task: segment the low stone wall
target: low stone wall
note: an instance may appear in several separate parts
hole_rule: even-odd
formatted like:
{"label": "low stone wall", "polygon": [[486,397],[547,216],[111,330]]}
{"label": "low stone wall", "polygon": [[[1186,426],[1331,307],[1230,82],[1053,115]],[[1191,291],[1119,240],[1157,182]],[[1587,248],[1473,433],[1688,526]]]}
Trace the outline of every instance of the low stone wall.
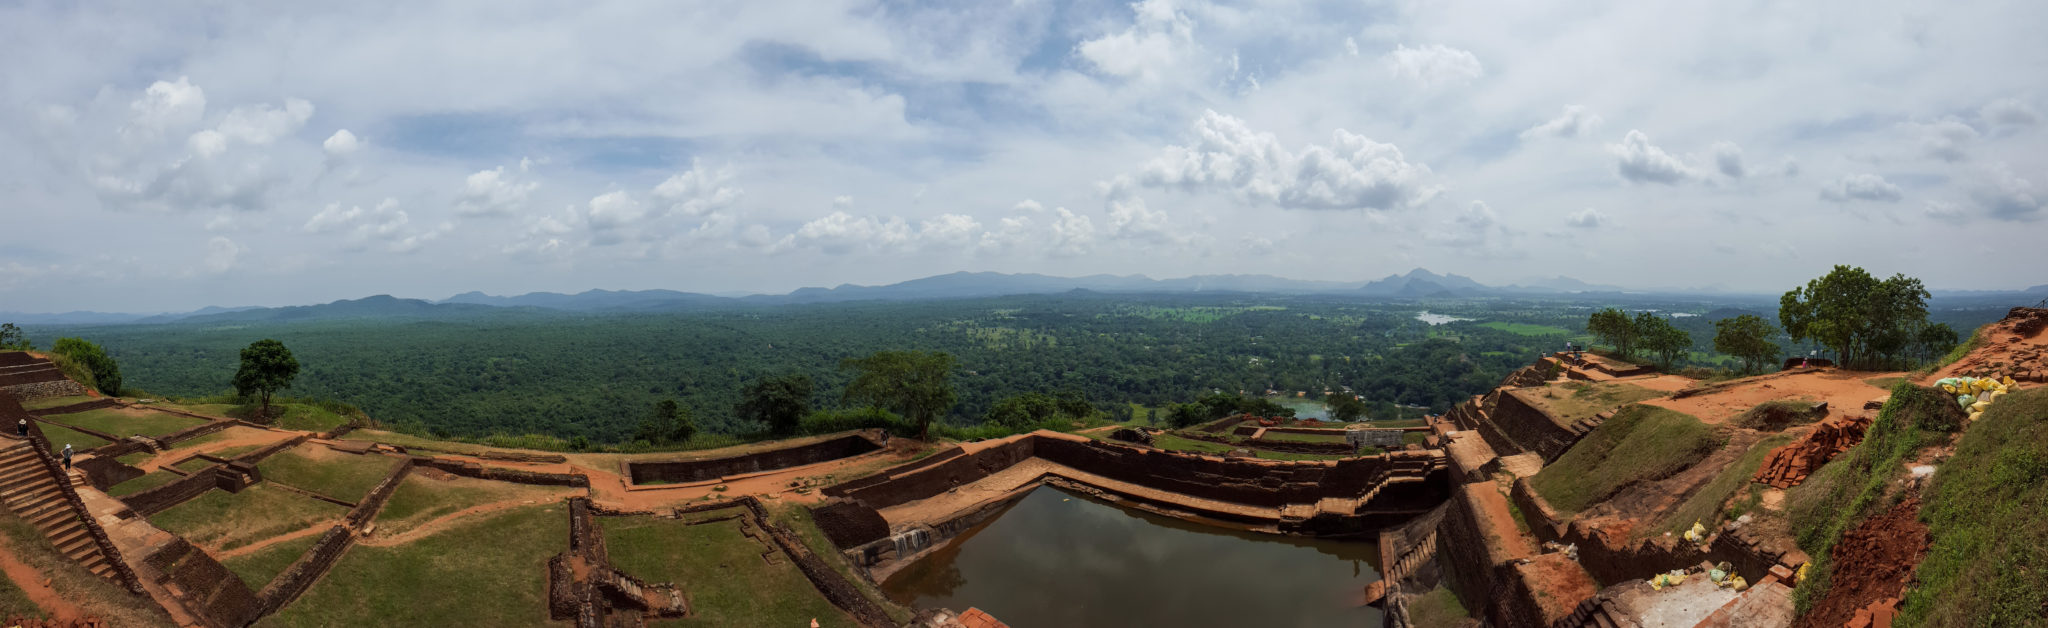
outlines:
{"label": "low stone wall", "polygon": [[166,435],[155,438],[155,440],[167,446],[223,430],[234,425],[234,421],[224,421],[212,420],[207,423],[195,426]]}
{"label": "low stone wall", "polygon": [[129,437],[85,452],[101,458],[116,458],[133,453],[152,450],[152,444],[145,437]]}
{"label": "low stone wall", "polygon": [[892,481],[896,477],[904,475],[951,460],[965,454],[964,449],[956,446],[948,448],[918,460],[896,466],[868,476],[821,489],[821,493],[833,497],[843,497],[850,493]]}
{"label": "low stone wall", "polygon": [[487,460],[493,460],[532,463],[550,464],[567,462],[567,457],[557,454],[539,454],[519,452],[505,452],[489,450],[475,454],[475,457]]}
{"label": "low stone wall", "polygon": [[1570,430],[1554,421],[1551,417],[1522,398],[1524,391],[1508,390],[1499,396],[1496,407],[1490,414],[1492,421],[1521,447],[1540,454],[1546,462],[1553,461],[1577,441],[1577,436]]}
{"label": "low stone wall", "polygon": [[414,456],[412,460],[415,465],[436,469],[457,475],[497,481],[526,484],[553,486],[589,487],[589,478],[579,474],[549,473],[491,467],[473,462]]}
{"label": "low stone wall", "polygon": [[937,464],[918,461],[903,466],[917,465],[915,471],[886,470],[879,474],[887,479],[880,481],[857,481],[826,488],[821,492],[829,496],[850,497],[872,508],[879,509],[927,498],[986,477],[1032,456],[1035,437],[1024,436],[994,445],[976,443],[978,450],[970,454],[964,452],[964,447],[954,446],[956,452]]}
{"label": "low stone wall", "polygon": [[344,520],[346,524],[352,528],[360,528],[370,523],[376,516],[406,476],[413,468],[414,460],[407,458],[391,471],[389,475],[369,493],[356,503]]}
{"label": "low stone wall", "polygon": [[217,467],[209,467],[167,484],[118,498],[138,515],[147,517],[181,504],[218,487]]}
{"label": "low stone wall", "polygon": [[737,456],[700,460],[624,462],[626,474],[632,484],[641,484],[656,482],[683,483],[715,480],[727,476],[789,468],[855,456],[881,449],[881,445],[863,434],[849,434],[844,436],[806,445],[758,452]]}
{"label": "low stone wall", "polygon": [[141,470],[121,462],[113,457],[96,456],[78,461],[73,465],[85,473],[89,482],[96,488],[102,490],[146,474]]}
{"label": "low stone wall", "polygon": [[827,564],[796,537],[794,531],[769,521],[766,511],[757,499],[748,495],[739,500],[748,510],[758,524],[828,601],[846,612],[864,626],[883,627],[898,625],[884,609],[868,598],[850,581]]}
{"label": "low stone wall", "polygon": [[309,435],[302,435],[237,456],[235,460],[255,464],[271,456],[302,444],[312,437]]}
{"label": "low stone wall", "polygon": [[[336,525],[323,534],[310,549],[258,593],[257,618],[269,616],[293,601],[307,590],[338,561],[341,556],[355,540],[354,534],[344,525]],[[230,573],[229,579],[237,579]]]}

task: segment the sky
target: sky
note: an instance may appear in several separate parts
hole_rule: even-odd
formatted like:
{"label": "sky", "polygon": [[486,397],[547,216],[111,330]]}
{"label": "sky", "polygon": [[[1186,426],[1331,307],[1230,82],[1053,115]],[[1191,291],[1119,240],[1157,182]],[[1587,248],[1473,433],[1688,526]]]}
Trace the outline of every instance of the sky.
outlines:
{"label": "sky", "polygon": [[1270,274],[1299,279],[1362,281],[1421,267],[1498,284],[1559,275],[1620,286],[1780,292],[1841,264],[1918,277],[1935,289],[2006,289],[2048,283],[2048,71],[2048,2],[1578,2],[1559,7],[1497,2],[1093,1],[867,2],[837,0],[548,3],[496,0],[335,3],[0,3],[0,311],[182,311],[204,306],[305,304],[380,294],[436,299],[456,294],[660,288],[711,293],[782,293],[798,287],[887,283],[962,270],[1056,274]]}

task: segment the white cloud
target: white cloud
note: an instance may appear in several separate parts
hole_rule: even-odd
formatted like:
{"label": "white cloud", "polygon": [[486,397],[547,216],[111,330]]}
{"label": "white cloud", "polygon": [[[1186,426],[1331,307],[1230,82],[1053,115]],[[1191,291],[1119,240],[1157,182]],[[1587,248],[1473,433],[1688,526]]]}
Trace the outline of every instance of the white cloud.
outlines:
{"label": "white cloud", "polygon": [[1466,249],[1468,253],[1496,257],[1512,256],[1509,250],[1515,233],[1500,223],[1499,216],[1484,202],[1472,201],[1465,211],[1458,213],[1425,236],[1428,241],[1441,246],[1458,249]]}
{"label": "white cloud", "polygon": [[1953,202],[1937,201],[1928,201],[1925,205],[1925,214],[1931,218],[1942,221],[1951,221],[1963,219],[1966,215],[1961,206]]}
{"label": "white cloud", "polygon": [[1329,145],[1308,145],[1298,155],[1284,148],[1274,134],[1252,131],[1242,120],[1208,110],[1195,124],[1196,142],[1189,146],[1170,146],[1145,166],[1137,179],[1142,185],[1190,190],[1217,189],[1233,192],[1243,202],[1268,204],[1291,209],[1353,209],[1398,210],[1425,205],[1442,190],[1425,182],[1432,174],[1426,165],[1408,162],[1398,148],[1337,128]]}
{"label": "white cloud", "polygon": [[1981,180],[1970,189],[1970,197],[1993,218],[2014,221],[2032,221],[2042,217],[2043,201],[2035,195],[2031,181],[2021,178],[2014,173],[2008,164],[2001,162],[1987,167],[1982,174]]}
{"label": "white cloud", "polygon": [[1521,132],[1519,137],[1524,140],[1548,137],[1569,138],[1578,137],[1589,132],[1598,126],[1603,120],[1600,116],[1589,113],[1585,107],[1578,105],[1570,105],[1565,107],[1562,113],[1557,117]]}
{"label": "white cloud", "polygon": [[2042,117],[2040,113],[2027,104],[2017,99],[2007,98],[1994,101],[1984,106],[1979,113],[1985,123],[1992,125],[2015,126],[2030,126],[2038,123]]}
{"label": "white cloud", "polygon": [[1167,213],[1163,210],[1150,210],[1143,198],[1131,197],[1109,201],[1108,227],[1110,235],[1115,238],[1160,243],[1173,243],[1176,239],[1176,232],[1171,229]]}
{"label": "white cloud", "polygon": [[452,224],[444,223],[432,229],[421,231],[411,229],[410,215],[401,209],[397,198],[386,198],[367,210],[358,204],[344,208],[341,203],[331,203],[311,217],[300,230],[309,234],[338,234],[347,249],[360,249],[381,241],[389,251],[402,253],[415,251],[453,229]]}
{"label": "white cloud", "polygon": [[520,181],[517,177],[507,175],[503,166],[474,173],[467,177],[455,206],[455,211],[459,214],[475,216],[511,214],[522,207],[531,193],[538,187],[538,183]]}
{"label": "white cloud", "polygon": [[225,152],[227,145],[227,136],[215,130],[209,129],[196,132],[188,137],[187,145],[194,154],[203,157],[212,157]]}
{"label": "white cloud", "polygon": [[1928,156],[1949,162],[1960,162],[1968,159],[1967,147],[1981,136],[1976,129],[1953,117],[1947,117],[1930,123],[1908,122],[1902,126],[1911,134],[1918,138],[1922,152]]}
{"label": "white cloud", "polygon": [[314,107],[309,101],[289,97],[281,109],[265,104],[237,107],[231,110],[216,129],[228,138],[253,145],[267,145],[300,129],[314,112]]}
{"label": "white cloud", "polygon": [[919,236],[926,244],[941,248],[955,249],[966,248],[973,246],[982,228],[981,223],[972,217],[961,214],[945,214],[920,222]]}
{"label": "white cloud", "polygon": [[323,150],[330,156],[344,156],[355,152],[361,147],[362,143],[353,133],[346,129],[339,129],[322,143]]}
{"label": "white cloud", "polygon": [[1053,210],[1057,217],[1051,223],[1051,238],[1047,252],[1055,256],[1067,257],[1085,255],[1091,251],[1095,242],[1095,229],[1091,220],[1086,216],[1076,214],[1063,207]]}
{"label": "white cloud", "polygon": [[1346,37],[1344,41],[1344,45],[1347,55],[1355,57],[1360,55],[1360,50],[1354,38],[1350,37]]}
{"label": "white cloud", "polygon": [[145,90],[143,97],[130,103],[130,125],[123,128],[123,134],[139,140],[150,140],[167,130],[185,127],[198,123],[204,114],[207,104],[203,89],[190,83],[186,77],[181,76],[176,82],[156,81]]}
{"label": "white cloud", "polygon": [[614,191],[594,197],[588,202],[585,220],[592,234],[592,245],[608,245],[620,243],[626,236],[621,231],[632,226],[646,216],[646,209],[644,205],[623,191]]}
{"label": "white cloud", "polygon": [[814,246],[831,254],[844,254],[858,250],[873,251],[903,251],[913,244],[915,235],[905,221],[898,216],[880,220],[868,216],[856,217],[842,211],[835,211],[825,216],[806,223],[795,232],[798,242]]}
{"label": "white cloud", "polygon": [[1438,44],[1432,44],[1413,48],[1401,45],[1381,59],[1393,76],[1417,81],[1426,86],[1468,82],[1485,74],[1479,59],[1471,52]]}
{"label": "white cloud", "polygon": [[1640,131],[1631,129],[1621,143],[1608,145],[1609,152],[1617,157],[1617,172],[1622,178],[1633,183],[1656,183],[1670,185],[1700,179],[1700,172],[1657,146],[1652,145],[1646,135]]}
{"label": "white cloud", "polygon": [[1742,149],[1736,143],[1725,141],[1714,143],[1710,150],[1714,158],[1717,169],[1725,176],[1732,178],[1743,178],[1748,172],[1743,162]]}
{"label": "white cloud", "polygon": [[1604,213],[1592,208],[1587,208],[1569,215],[1567,221],[1568,225],[1572,227],[1587,229],[1597,228],[1607,224],[1610,220]]}
{"label": "white cloud", "polygon": [[202,259],[202,265],[207,272],[215,274],[224,273],[232,268],[238,259],[242,249],[233,241],[223,236],[215,236],[208,240],[205,253]]}
{"label": "white cloud", "polygon": [[1075,52],[1099,72],[1124,78],[1157,78],[1178,61],[1184,50],[1192,45],[1194,24],[1186,15],[1178,10],[1167,0],[1144,0],[1130,5],[1135,14],[1134,24],[1124,30],[1081,42],[1075,48]]}
{"label": "white cloud", "polygon": [[1879,175],[1865,173],[1845,176],[1824,186],[1820,192],[1821,198],[1832,201],[1843,202],[1854,200],[1897,202],[1903,198],[1902,190]]}
{"label": "white cloud", "polygon": [[668,205],[668,210],[684,216],[695,217],[729,207],[743,197],[744,189],[733,183],[735,175],[729,168],[708,169],[693,160],[691,169],[671,176],[655,187],[652,192],[654,198]]}

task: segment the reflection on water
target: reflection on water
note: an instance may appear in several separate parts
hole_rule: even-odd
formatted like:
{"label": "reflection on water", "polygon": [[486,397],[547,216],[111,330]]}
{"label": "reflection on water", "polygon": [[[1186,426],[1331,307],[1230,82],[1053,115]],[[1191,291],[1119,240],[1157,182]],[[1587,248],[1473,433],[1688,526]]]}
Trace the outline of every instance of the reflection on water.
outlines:
{"label": "reflection on water", "polygon": [[1327,407],[1322,401],[1297,398],[1284,398],[1276,400],[1280,405],[1294,409],[1296,419],[1306,419],[1329,420],[1329,412]]}
{"label": "reflection on water", "polygon": [[1002,514],[891,577],[882,587],[896,601],[917,606],[943,606],[960,612],[976,606],[1016,628],[1106,626],[1377,626],[1380,622],[1376,609],[1350,607],[1363,586],[1378,579],[1376,545],[1370,542],[1305,539],[1219,529],[1101,503],[1055,488],[1039,488]]}

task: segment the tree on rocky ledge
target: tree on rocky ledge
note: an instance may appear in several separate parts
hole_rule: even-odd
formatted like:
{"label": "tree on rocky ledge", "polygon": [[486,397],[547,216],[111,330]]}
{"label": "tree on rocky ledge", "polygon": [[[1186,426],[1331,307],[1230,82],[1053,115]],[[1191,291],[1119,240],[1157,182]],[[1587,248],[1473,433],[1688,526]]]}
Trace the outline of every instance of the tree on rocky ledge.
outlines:
{"label": "tree on rocky ledge", "polygon": [[264,339],[253,343],[240,352],[241,364],[234,377],[234,385],[239,395],[246,396],[256,393],[260,398],[259,420],[268,416],[271,398],[274,392],[288,388],[300,369],[300,364],[282,343],[273,339]]}
{"label": "tree on rocky ledge", "polygon": [[948,380],[956,359],[949,353],[938,351],[880,351],[866,357],[845,359],[840,366],[855,373],[854,378],[848,385],[844,396],[846,400],[899,412],[918,426],[920,440],[929,440],[929,424],[950,409],[958,399]]}

